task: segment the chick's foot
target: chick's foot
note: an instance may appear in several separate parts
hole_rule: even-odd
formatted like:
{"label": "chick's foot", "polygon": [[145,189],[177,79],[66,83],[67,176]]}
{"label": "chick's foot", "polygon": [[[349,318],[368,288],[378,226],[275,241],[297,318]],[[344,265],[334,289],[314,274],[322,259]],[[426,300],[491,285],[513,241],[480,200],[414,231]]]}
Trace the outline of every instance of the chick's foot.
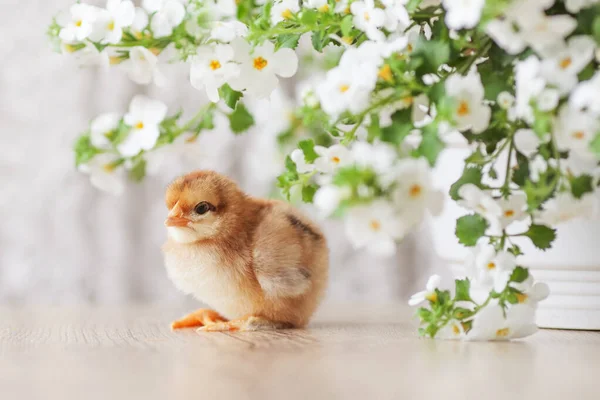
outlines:
{"label": "chick's foot", "polygon": [[228,331],[248,331],[269,330],[286,329],[293,328],[292,324],[283,322],[273,321],[267,319],[259,316],[248,316],[225,322],[219,322],[201,327],[196,331],[203,332]]}
{"label": "chick's foot", "polygon": [[188,328],[206,327],[214,324],[227,322],[227,319],[223,317],[215,311],[208,309],[200,309],[196,311],[191,313],[180,319],[175,321],[170,325],[173,330]]}

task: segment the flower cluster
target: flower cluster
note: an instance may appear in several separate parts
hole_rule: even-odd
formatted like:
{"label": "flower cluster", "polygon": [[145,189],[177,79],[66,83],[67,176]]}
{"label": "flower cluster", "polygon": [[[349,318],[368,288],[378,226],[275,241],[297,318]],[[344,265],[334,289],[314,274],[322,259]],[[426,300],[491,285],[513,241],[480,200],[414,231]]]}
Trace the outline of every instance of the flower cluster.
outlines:
{"label": "flower cluster", "polygon": [[141,179],[153,151],[175,142],[180,137],[194,138],[204,130],[212,129],[214,112],[225,114],[234,133],[244,132],[254,124],[251,101],[270,97],[282,79],[298,74],[303,80],[296,93],[299,103],[277,141],[290,151],[277,184],[285,196],[313,204],[323,217],[343,218],[348,239],[357,248],[364,248],[383,256],[394,254],[395,244],[428,215],[440,213],[444,195],[433,185],[432,170],[445,146],[459,136],[471,149],[461,177],[450,187],[449,196],[468,212],[457,220],[456,235],[462,245],[473,248],[462,278],[456,280],[454,290],[441,290],[437,276],[430,280],[425,291],[416,294],[409,303],[426,305],[418,309],[424,336],[473,340],[512,339],[534,333],[535,306],[549,294],[546,285],[534,282],[528,270],[517,262],[522,253],[515,238],[526,238],[542,251],[550,248],[556,236],[554,226],[572,218],[595,215],[600,175],[600,50],[600,4],[593,0],[444,1],[436,5],[422,5],[420,0],[144,0],[137,9],[129,0],[109,0],[103,9],[79,3],[54,20],[48,33],[62,52],[74,55],[82,62],[118,66],[138,83],[164,82],[160,65],[169,53],[188,65],[191,86],[205,92],[210,102],[186,123],[181,122],[181,113],[168,117],[164,104],[137,96],[126,115],[106,114],[95,119],[76,144],[76,162],[100,188],[123,189],[112,180],[121,170]]}

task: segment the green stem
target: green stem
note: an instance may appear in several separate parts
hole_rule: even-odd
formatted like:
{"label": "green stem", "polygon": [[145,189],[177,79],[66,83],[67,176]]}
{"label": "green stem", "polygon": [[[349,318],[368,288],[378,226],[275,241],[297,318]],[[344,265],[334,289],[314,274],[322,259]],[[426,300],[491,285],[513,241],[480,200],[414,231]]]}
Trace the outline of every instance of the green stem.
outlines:
{"label": "green stem", "polygon": [[481,45],[475,54],[471,55],[467,61],[462,65],[457,68],[457,70],[461,75],[465,75],[469,71],[471,67],[475,62],[478,59],[485,56],[491,47],[493,42],[487,37],[482,40]]}

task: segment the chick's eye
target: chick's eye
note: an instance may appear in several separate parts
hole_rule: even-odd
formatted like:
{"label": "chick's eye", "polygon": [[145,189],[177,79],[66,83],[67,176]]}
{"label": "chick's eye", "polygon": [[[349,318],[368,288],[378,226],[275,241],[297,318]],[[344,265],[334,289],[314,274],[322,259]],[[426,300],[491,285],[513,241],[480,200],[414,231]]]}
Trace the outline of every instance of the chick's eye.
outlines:
{"label": "chick's eye", "polygon": [[210,203],[206,202],[201,202],[195,207],[194,211],[198,214],[201,215],[206,213],[209,211],[213,210],[214,208]]}

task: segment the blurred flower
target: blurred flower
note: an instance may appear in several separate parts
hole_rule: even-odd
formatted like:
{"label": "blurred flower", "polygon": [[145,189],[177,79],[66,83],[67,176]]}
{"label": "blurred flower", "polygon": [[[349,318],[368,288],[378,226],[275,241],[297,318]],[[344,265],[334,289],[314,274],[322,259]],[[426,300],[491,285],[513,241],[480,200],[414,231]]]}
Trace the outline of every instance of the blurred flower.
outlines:
{"label": "blurred flower", "polygon": [[221,86],[239,74],[239,66],[233,62],[234,53],[233,49],[230,45],[220,44],[205,45],[198,48],[197,53],[193,58],[190,71],[190,80],[193,87],[199,90],[204,88],[209,99],[213,102],[218,102],[220,98],[218,90]]}
{"label": "blurred flower", "polygon": [[497,201],[502,211],[499,219],[501,228],[505,228],[515,221],[519,221],[525,219],[527,216],[526,212],[527,210],[527,196],[521,192],[514,192],[507,198],[502,197]]}
{"label": "blurred flower", "polygon": [[98,8],[90,5],[77,3],[71,6],[70,9],[70,22],[60,30],[59,37],[65,42],[70,43],[78,41],[82,41],[92,33],[95,21],[98,15]]}
{"label": "blurred flower", "polygon": [[[389,173],[392,166],[397,158],[397,154],[393,146],[387,143],[379,142],[371,144],[366,142],[358,141],[354,143],[351,149],[352,157],[355,163],[360,166],[373,169],[377,174],[385,174]],[[390,183],[396,177],[390,177]]]}
{"label": "blurred flower", "polygon": [[557,145],[560,151],[568,150],[585,159],[597,160],[596,155],[590,150],[590,144],[600,130],[600,121],[590,114],[573,109],[567,106],[563,106],[559,111],[558,118],[554,126]]}
{"label": "blurred flower", "polygon": [[547,171],[548,164],[544,157],[538,154],[529,162],[529,166],[530,178],[533,182],[538,182],[541,174]]}
{"label": "blurred flower", "polygon": [[455,103],[454,118],[457,124],[457,129],[462,130],[470,129],[475,133],[480,133],[488,127],[491,114],[491,108],[483,103],[484,95],[484,91],[479,74],[473,69],[466,77],[459,74],[453,74],[446,80],[445,87],[448,96],[453,98]]}
{"label": "blurred flower", "polygon": [[530,56],[523,61],[517,63],[515,69],[516,93],[516,100],[514,108],[511,111],[514,117],[520,118],[529,123],[533,123],[534,118],[531,103],[541,93],[545,86],[545,81],[540,75],[540,61],[534,56]]}
{"label": "blurred flower", "polygon": [[594,76],[589,80],[579,83],[573,91],[569,100],[570,107],[580,110],[585,109],[596,116],[600,116],[600,101],[598,101],[598,93],[600,93],[600,72],[596,72]]}
{"label": "blurred flower", "polygon": [[157,12],[152,16],[151,25],[153,36],[159,38],[169,36],[172,34],[174,28],[181,24],[185,16],[185,7],[178,1],[174,0],[170,0],[165,2]]}
{"label": "blurred flower", "polygon": [[165,79],[158,67],[158,58],[156,55],[146,48],[141,46],[135,46],[129,52],[129,58],[122,65],[127,70],[129,78],[133,81],[139,84],[148,84],[153,82],[158,86],[163,86]]}
{"label": "blurred flower", "polygon": [[104,153],[94,156],[89,162],[79,166],[80,171],[90,176],[90,181],[92,185],[99,189],[114,195],[119,195],[123,193],[124,189],[124,184],[123,179],[119,173],[115,169],[115,163],[118,162],[118,156],[108,153]]}
{"label": "blurred flower", "polygon": [[456,202],[461,206],[473,210],[488,220],[492,226],[499,226],[499,217],[501,216],[502,210],[498,204],[489,194],[472,184],[466,184],[461,186],[458,193],[461,198],[462,199]]}
{"label": "blurred flower", "polygon": [[329,217],[335,212],[342,200],[346,198],[349,194],[347,189],[331,185],[326,185],[321,187],[320,187],[314,195],[313,202],[319,213],[323,217]]}
{"label": "blurred flower", "polygon": [[442,2],[444,7],[447,11],[445,21],[449,28],[457,30],[465,28],[468,29],[473,28],[478,23],[481,16],[482,10],[486,0],[443,0]]}
{"label": "blurred flower", "polygon": [[100,149],[106,149],[111,147],[111,143],[106,135],[116,130],[121,119],[121,115],[117,113],[106,113],[100,115],[93,120],[92,121],[90,127],[90,139],[93,146]]}
{"label": "blurred flower", "polygon": [[327,12],[329,9],[327,0],[303,0],[303,4],[306,8],[317,9],[323,12]]}
{"label": "blurred flower", "polygon": [[123,28],[130,26],[134,22],[135,10],[133,3],[128,0],[107,0],[106,10],[103,9],[98,12],[93,31],[90,37],[91,40],[106,43],[115,44],[120,42],[123,34]]}
{"label": "blurred flower", "polygon": [[294,149],[290,155],[291,160],[296,164],[296,169],[298,173],[303,173],[312,172],[315,168],[313,164],[307,163],[305,157],[304,152],[300,149]]}
{"label": "blurred flower", "polygon": [[[275,25],[281,21],[292,17],[293,13],[300,11],[300,7],[297,0],[281,0],[274,3],[271,9],[270,20],[271,18],[271,24]],[[324,3],[326,4],[326,0]]]}
{"label": "blurred flower", "polygon": [[462,339],[466,336],[465,331],[465,327],[464,329],[463,323],[455,319],[451,319],[443,328],[439,330],[439,331],[436,335],[436,339],[444,339],[457,340]]}
{"label": "blurred flower", "polygon": [[556,86],[562,95],[566,94],[578,84],[578,73],[594,58],[595,43],[593,39],[589,36],[580,35],[571,37],[568,41],[566,45],[559,46],[556,50],[553,49],[551,54],[543,60],[540,68],[541,76],[549,83]]}
{"label": "blurred flower", "polygon": [[348,165],[352,160],[350,152],[347,147],[339,144],[335,144],[327,148],[322,146],[315,146],[314,149],[319,156],[314,162],[315,168],[320,172],[330,174],[334,172],[338,168]]}
{"label": "blurred flower", "polygon": [[517,282],[511,282],[510,286],[518,290],[523,293],[517,295],[518,302],[521,304],[526,304],[532,306],[536,306],[538,302],[542,301],[547,298],[550,292],[548,285],[542,282],[534,282],[533,278],[530,273],[525,281],[519,283]]}
{"label": "blurred flower", "polygon": [[575,14],[582,10],[582,9],[590,7],[595,4],[596,4],[600,1],[598,0],[565,0],[565,6],[568,12]]}
{"label": "blurred flower", "polygon": [[350,8],[351,12],[354,16],[353,19],[353,23],[356,28],[366,33],[367,37],[372,40],[385,40],[385,35],[378,29],[383,27],[386,18],[385,13],[382,9],[376,8],[373,0],[365,0],[363,1],[355,1],[351,3]]}
{"label": "blurred flower", "polygon": [[506,340],[520,338],[531,335],[537,331],[537,327],[534,322],[535,314],[535,310],[528,305],[522,304],[518,304],[511,307],[506,311],[506,319],[503,308],[496,304],[489,304],[478,312],[473,320],[472,329],[467,333],[466,340]]}
{"label": "blurred flower", "polygon": [[239,21],[217,21],[213,23],[210,35],[211,38],[224,43],[228,43],[239,37],[245,37],[248,31],[248,27],[243,23]]}
{"label": "blurred flower", "polygon": [[561,192],[556,194],[554,198],[549,199],[543,206],[543,210],[536,213],[535,220],[550,226],[554,226],[579,217],[593,217],[595,209],[594,195],[589,193],[584,195],[579,199],[575,198],[570,192]]}
{"label": "blurred flower", "polygon": [[133,21],[130,28],[133,35],[137,37],[142,37],[142,31],[148,26],[149,22],[149,17],[146,11],[142,8],[136,7]]}
{"label": "blurred flower", "polygon": [[136,155],[142,150],[149,150],[154,147],[160,134],[159,126],[165,117],[167,110],[167,106],[163,103],[159,101],[150,99],[141,95],[137,95],[133,99],[130,105],[129,111],[124,117],[124,121],[131,129],[126,139],[117,146],[118,150],[124,157],[131,157]]}
{"label": "blurred flower", "polygon": [[503,109],[507,110],[511,108],[514,104],[515,98],[511,93],[504,91],[500,93],[499,93],[497,98],[497,102],[499,106]]}
{"label": "blurred flower", "polygon": [[418,292],[412,295],[408,303],[410,306],[414,306],[420,304],[426,300],[429,300],[433,302],[437,302],[437,295],[435,290],[438,289],[442,278],[438,275],[432,275],[428,280],[426,286],[426,290]]}
{"label": "blurred flower", "polygon": [[410,24],[410,17],[404,5],[406,4],[406,0],[381,0],[384,6],[385,16],[384,27],[387,31],[392,32],[398,31],[403,32]]}

